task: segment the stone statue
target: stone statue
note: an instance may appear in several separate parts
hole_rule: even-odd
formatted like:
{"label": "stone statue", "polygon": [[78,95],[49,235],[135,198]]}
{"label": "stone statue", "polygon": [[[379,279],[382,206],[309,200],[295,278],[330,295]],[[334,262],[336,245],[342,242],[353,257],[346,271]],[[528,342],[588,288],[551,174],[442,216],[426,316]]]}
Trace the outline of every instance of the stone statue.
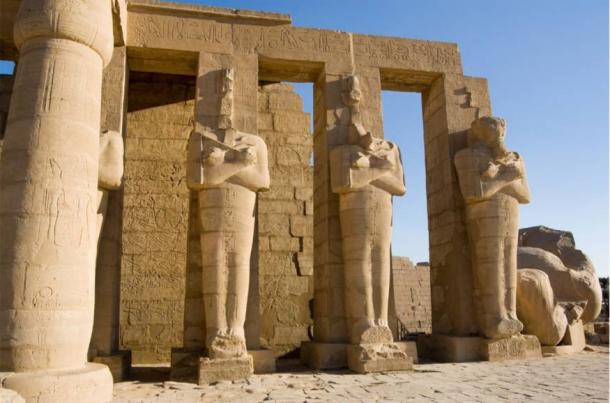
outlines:
{"label": "stone statue", "polygon": [[[349,344],[363,347],[369,359],[376,355],[382,358],[406,359],[406,355],[398,350],[393,343],[392,333],[388,325],[388,306],[389,300],[392,217],[392,195],[404,195],[405,189],[400,151],[394,143],[373,137],[372,133],[365,131],[359,119],[358,107],[360,94],[358,78],[350,75],[347,79],[349,84],[348,105],[352,106],[352,118],[348,144],[335,147],[330,154],[331,183],[332,191],[339,194],[340,224],[342,235],[346,307]],[[348,365],[352,368],[348,351]]]}
{"label": "stone statue", "polygon": [[[582,324],[594,320],[601,312],[601,289],[592,261],[580,250],[575,248],[574,236],[569,232],[551,229],[543,226],[520,229],[519,236],[518,263],[519,273],[518,314],[524,325],[524,333],[532,334],[538,337],[542,345],[553,346],[560,344],[568,332],[583,333]],[[535,277],[539,281],[531,281]]]}
{"label": "stone statue", "polygon": [[505,120],[495,117],[482,117],[472,123],[468,141],[468,147],[456,153],[454,162],[457,170],[460,189],[464,199],[467,228],[470,245],[473,270],[475,303],[479,327],[481,335],[489,339],[507,338],[519,334],[523,327],[517,317],[516,306],[518,223],[518,207],[520,203],[528,203],[530,198],[527,181],[524,162],[518,154],[507,150],[504,141],[506,126]]}
{"label": "stone statue", "polygon": [[[255,135],[241,132],[229,127],[218,130],[197,126],[189,138],[187,184],[190,189],[198,192],[199,214],[201,222],[201,239],[203,282],[203,293],[206,327],[206,346],[208,357],[213,359],[247,358],[244,328],[248,295],[250,268],[250,260],[254,236],[256,192],[268,190],[270,182],[266,145],[262,139]],[[233,71],[224,70],[225,89],[221,102],[221,126],[231,126],[231,113],[232,81]]]}
{"label": "stone statue", "polygon": [[100,158],[98,172],[98,198],[97,233],[97,239],[98,243],[108,203],[108,192],[119,189],[121,185],[124,171],[124,148],[122,136],[119,132],[112,130],[106,130],[100,134],[100,148],[99,152]]}

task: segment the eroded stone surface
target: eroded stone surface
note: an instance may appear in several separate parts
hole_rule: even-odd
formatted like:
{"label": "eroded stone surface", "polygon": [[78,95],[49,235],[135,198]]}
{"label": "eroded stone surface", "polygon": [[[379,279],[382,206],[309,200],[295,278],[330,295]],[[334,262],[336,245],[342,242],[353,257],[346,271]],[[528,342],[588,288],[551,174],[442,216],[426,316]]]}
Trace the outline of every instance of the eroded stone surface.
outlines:
{"label": "eroded stone surface", "polygon": [[205,357],[201,358],[199,365],[198,382],[201,385],[206,385],[221,381],[232,381],[245,379],[252,375],[253,371],[253,364],[251,356],[244,356],[246,357],[224,358],[217,358],[211,359]]}
{"label": "eroded stone surface", "polygon": [[[566,347],[558,349],[546,349],[547,352],[560,351],[564,353],[581,350],[584,346],[584,329],[577,331],[583,334],[575,335],[577,323],[591,321],[599,315],[602,306],[601,289],[593,264],[583,252],[575,248],[574,236],[569,232],[538,226],[520,230],[520,245],[518,255],[518,262],[520,281],[520,310],[519,314],[526,327],[526,333],[536,335],[543,345],[551,347],[561,344]],[[576,341],[572,346],[572,339],[569,334],[576,336]],[[582,329],[582,323],[578,328]],[[532,281],[536,277],[537,281]]]}

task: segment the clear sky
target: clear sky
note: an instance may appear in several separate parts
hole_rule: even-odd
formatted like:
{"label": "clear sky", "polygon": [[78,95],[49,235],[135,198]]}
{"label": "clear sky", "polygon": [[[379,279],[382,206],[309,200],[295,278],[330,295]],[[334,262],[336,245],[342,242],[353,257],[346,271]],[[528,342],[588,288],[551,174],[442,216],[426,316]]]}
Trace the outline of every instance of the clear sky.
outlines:
{"label": "clear sky", "polygon": [[[521,208],[521,228],[540,224],[573,232],[578,246],[592,258],[600,276],[608,276],[609,175],[608,155],[608,0],[540,0],[518,1],[496,0],[377,0],[373,1],[355,0],[262,0],[256,1],[234,0],[187,1],[215,6],[290,13],[294,25],[373,34],[453,42],[459,43],[465,74],[488,78],[494,114],[505,118],[508,122],[507,145],[520,153],[526,161],[533,202]],[[428,261],[428,249],[422,124],[419,94],[383,92],[385,136],[398,143],[403,153],[408,191],[406,196],[395,200],[394,255],[410,256],[413,261]],[[299,85],[308,113],[312,110],[311,85]],[[7,66],[0,64],[0,71]]]}

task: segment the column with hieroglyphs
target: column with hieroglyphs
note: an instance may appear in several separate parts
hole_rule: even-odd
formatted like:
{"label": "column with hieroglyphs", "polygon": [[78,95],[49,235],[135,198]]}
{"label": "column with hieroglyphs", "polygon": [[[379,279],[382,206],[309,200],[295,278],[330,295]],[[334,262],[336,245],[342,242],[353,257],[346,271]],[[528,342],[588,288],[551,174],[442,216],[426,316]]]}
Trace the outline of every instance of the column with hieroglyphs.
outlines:
{"label": "column with hieroglyphs", "polygon": [[0,370],[11,373],[3,380],[3,387],[16,390],[27,399],[74,401],[109,401],[112,395],[112,378],[106,366],[86,362],[93,322],[95,267],[97,232],[96,222],[102,70],[112,57],[113,43],[112,2],[95,0],[72,1],[68,0],[45,1],[25,0],[22,4],[14,27],[15,41],[20,53],[0,167],[1,176],[0,221],[2,228],[0,256]]}

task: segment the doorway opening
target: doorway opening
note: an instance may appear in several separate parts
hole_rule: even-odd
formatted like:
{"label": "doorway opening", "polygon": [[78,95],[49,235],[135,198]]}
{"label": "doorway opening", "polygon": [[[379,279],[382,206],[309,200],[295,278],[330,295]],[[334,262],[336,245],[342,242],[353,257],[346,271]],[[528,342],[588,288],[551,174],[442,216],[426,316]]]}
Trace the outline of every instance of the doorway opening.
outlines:
{"label": "doorway opening", "polygon": [[415,333],[431,333],[430,281],[429,247],[424,136],[421,94],[413,92],[382,91],[382,100],[384,131],[386,139],[395,142],[401,151],[407,193],[402,197],[393,197],[392,268],[392,280],[390,308],[390,324],[396,339],[404,341]]}

